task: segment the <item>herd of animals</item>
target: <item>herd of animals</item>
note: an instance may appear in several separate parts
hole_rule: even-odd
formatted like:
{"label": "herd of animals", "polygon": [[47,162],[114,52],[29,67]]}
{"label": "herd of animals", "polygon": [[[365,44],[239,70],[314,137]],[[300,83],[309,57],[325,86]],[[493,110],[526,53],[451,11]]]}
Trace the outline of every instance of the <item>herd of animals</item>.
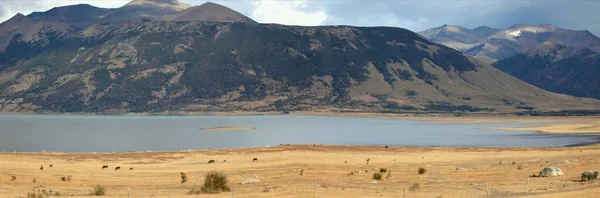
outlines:
{"label": "herd of animals", "polygon": [[[100,168],[103,169],[108,169],[109,167],[108,165],[104,165]],[[215,162],[215,160],[210,160],[209,159],[208,164],[214,164]],[[120,166],[116,166],[114,170],[120,170],[121,168]],[[258,158],[253,158],[252,162],[257,162],[258,160]],[[44,169],[44,165],[41,165],[40,170],[43,170]],[[52,168],[53,166],[53,164],[51,164],[47,167]],[[130,168],[129,170],[131,171],[135,168],[131,167]],[[227,162],[225,161],[227,160],[223,160],[223,163]]]}

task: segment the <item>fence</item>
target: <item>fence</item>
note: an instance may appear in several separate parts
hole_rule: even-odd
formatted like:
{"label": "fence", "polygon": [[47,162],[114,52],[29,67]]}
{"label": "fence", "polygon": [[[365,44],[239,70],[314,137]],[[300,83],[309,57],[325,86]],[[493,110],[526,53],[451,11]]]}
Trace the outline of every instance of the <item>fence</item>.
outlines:
{"label": "fence", "polygon": [[[596,183],[576,183],[571,181],[567,182],[562,179],[553,179],[542,182],[522,182],[497,184],[491,183],[465,183],[433,182],[416,184],[400,183],[386,184],[385,181],[377,183],[348,183],[332,181],[318,181],[307,183],[268,184],[264,183],[242,185],[236,184],[231,186],[231,192],[225,192],[218,194],[189,194],[189,190],[193,185],[179,185],[136,188],[120,186],[106,186],[105,197],[158,197],[215,198],[220,197],[224,198],[276,197],[403,197],[419,198],[432,197],[501,197],[526,195],[530,194],[558,192],[566,190],[574,190],[600,186]],[[64,196],[71,196],[76,197],[89,196],[94,187],[58,187],[35,185],[0,185],[0,197],[27,197],[34,198]]]}

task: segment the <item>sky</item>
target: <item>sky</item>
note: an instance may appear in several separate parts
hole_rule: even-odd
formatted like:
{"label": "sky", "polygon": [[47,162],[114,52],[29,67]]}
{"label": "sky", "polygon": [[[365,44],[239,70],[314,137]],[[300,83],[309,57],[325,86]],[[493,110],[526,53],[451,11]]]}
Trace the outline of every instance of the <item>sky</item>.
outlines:
{"label": "sky", "polygon": [[[596,35],[600,35],[600,0],[508,0],[502,1],[484,0],[353,0],[213,0],[212,2],[229,7],[261,23],[273,23],[310,26],[327,25],[378,26],[387,26],[404,28],[414,31],[419,31],[447,24],[473,28],[483,25],[498,28],[506,28],[516,24],[551,24],[562,28],[578,30],[588,30]],[[84,3],[93,5],[98,7],[113,8],[126,4],[130,0],[0,0],[0,21],[5,21],[19,12],[26,15],[34,11],[44,11],[56,6],[70,5]],[[188,4],[201,5],[206,0],[179,0]]]}

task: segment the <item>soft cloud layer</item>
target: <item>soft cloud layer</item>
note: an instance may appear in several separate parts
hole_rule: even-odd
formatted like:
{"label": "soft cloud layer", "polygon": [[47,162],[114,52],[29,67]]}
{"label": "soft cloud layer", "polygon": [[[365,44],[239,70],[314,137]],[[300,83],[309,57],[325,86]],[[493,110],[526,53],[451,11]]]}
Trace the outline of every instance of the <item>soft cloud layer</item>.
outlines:
{"label": "soft cloud layer", "polygon": [[321,25],[327,19],[327,15],[322,8],[318,8],[314,5],[310,6],[308,0],[294,0],[284,1],[262,0],[258,0],[253,3],[254,8],[252,11],[251,18],[262,23],[275,23],[292,25],[313,26]]}
{"label": "soft cloud layer", "polygon": [[[569,29],[586,29],[600,36],[600,14],[596,14],[600,8],[600,1],[586,0],[577,1],[557,0],[541,1],[537,0],[501,1],[492,0],[486,1],[461,0],[445,1],[361,0],[353,0],[349,1],[339,0],[326,1],[322,0],[213,0],[213,2],[227,6],[260,22],[267,23],[278,23],[292,25],[343,25],[366,26],[389,26],[406,28],[415,31],[419,31],[445,24],[459,25],[469,28],[474,28],[483,25],[500,28],[505,28],[517,23],[526,24],[539,24],[546,23]],[[44,11],[56,6],[85,3],[100,7],[118,7],[126,4],[129,0],[0,0],[0,21],[4,21],[19,12],[27,15],[32,11]],[[193,5],[201,5],[205,0],[180,0]]]}

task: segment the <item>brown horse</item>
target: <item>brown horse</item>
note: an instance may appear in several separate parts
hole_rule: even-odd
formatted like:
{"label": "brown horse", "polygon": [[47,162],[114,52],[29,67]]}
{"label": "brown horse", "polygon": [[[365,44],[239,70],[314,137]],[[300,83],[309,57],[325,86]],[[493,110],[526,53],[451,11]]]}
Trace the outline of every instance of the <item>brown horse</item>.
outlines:
{"label": "brown horse", "polygon": [[212,164],[210,163],[214,164],[215,162],[215,160],[210,160],[209,159],[208,164]]}

